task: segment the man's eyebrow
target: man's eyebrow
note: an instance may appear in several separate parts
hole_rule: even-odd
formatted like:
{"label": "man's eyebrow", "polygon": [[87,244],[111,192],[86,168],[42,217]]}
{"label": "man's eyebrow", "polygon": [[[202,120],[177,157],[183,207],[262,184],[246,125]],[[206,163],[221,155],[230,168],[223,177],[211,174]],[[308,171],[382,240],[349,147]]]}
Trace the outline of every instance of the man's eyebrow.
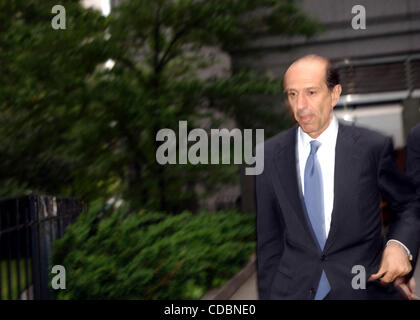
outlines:
{"label": "man's eyebrow", "polygon": [[[305,87],[304,90],[309,90],[313,89],[311,90],[315,89],[319,90],[322,88],[318,86],[311,86],[309,87]],[[286,94],[290,92],[291,91],[298,91],[297,89],[291,88],[287,88],[283,90],[283,93]]]}

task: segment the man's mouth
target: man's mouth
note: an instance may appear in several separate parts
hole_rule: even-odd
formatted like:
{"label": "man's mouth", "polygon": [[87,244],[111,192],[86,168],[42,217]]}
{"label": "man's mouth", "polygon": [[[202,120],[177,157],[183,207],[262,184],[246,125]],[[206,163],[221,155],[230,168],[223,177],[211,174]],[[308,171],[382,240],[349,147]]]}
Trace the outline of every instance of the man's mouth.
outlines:
{"label": "man's mouth", "polygon": [[305,116],[301,116],[298,118],[302,121],[300,122],[307,123],[311,121],[313,117],[313,115],[303,115]]}

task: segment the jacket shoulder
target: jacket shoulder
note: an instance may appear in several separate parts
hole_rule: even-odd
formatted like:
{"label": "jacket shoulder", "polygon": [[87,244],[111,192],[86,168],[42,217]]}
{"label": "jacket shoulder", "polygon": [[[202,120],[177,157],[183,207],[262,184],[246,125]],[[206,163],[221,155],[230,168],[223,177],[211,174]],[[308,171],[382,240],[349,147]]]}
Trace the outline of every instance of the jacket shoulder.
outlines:
{"label": "jacket shoulder", "polygon": [[352,135],[357,142],[362,144],[366,146],[374,146],[383,147],[386,142],[393,138],[377,131],[363,127],[356,126],[352,126],[340,123],[340,127],[341,127],[343,131],[348,132]]}
{"label": "jacket shoulder", "polygon": [[412,128],[411,129],[408,136],[408,140],[415,141],[419,141],[420,139],[420,123],[418,124]]}
{"label": "jacket shoulder", "polygon": [[276,149],[276,148],[284,146],[289,144],[294,141],[294,136],[296,133],[296,126],[293,126],[293,127],[280,132],[275,135],[264,141],[264,153],[267,155],[271,155]]}

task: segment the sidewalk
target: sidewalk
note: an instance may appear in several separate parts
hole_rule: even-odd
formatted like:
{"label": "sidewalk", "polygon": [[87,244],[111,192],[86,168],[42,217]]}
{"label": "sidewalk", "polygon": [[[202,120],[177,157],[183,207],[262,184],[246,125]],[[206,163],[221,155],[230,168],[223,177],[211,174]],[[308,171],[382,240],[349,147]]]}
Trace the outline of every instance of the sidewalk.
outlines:
{"label": "sidewalk", "polygon": [[254,272],[250,277],[234,294],[230,299],[231,300],[257,300],[258,295],[257,288],[257,279],[256,272]]}

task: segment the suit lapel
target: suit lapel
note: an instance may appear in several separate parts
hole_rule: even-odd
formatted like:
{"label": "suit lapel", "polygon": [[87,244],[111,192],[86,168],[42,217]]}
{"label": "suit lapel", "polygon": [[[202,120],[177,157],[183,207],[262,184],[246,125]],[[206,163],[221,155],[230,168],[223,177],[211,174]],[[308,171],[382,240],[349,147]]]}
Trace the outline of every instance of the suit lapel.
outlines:
{"label": "suit lapel", "polygon": [[341,216],[345,214],[350,214],[356,210],[356,204],[350,198],[350,193],[357,184],[359,166],[360,164],[357,148],[357,136],[353,135],[351,130],[345,125],[339,124],[338,136],[337,136],[335,160],[334,179],[334,198],[330,229],[324,250],[327,251],[335,241],[341,226],[340,221],[346,220]]}
{"label": "suit lapel", "polygon": [[[286,199],[290,202],[291,206],[294,210],[294,212],[306,230],[306,233],[311,236],[314,244],[319,246],[307,215],[301,190],[300,189],[298,180],[297,157],[296,151],[297,151],[296,139],[297,133],[297,127],[296,127],[287,133],[286,143],[277,147],[276,155],[274,159],[277,177],[273,179],[273,183],[277,191],[281,188],[283,189]],[[279,195],[277,195],[279,199],[283,198]]]}

